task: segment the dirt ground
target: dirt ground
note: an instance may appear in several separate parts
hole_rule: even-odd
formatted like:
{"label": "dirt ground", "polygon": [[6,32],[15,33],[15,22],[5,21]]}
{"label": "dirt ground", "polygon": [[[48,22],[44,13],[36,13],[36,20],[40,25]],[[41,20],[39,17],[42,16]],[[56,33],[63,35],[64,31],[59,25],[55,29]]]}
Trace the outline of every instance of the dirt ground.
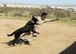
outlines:
{"label": "dirt ground", "polygon": [[19,20],[9,19],[0,19],[0,54],[58,54],[69,46],[74,42],[76,41],[76,26],[72,26],[64,24],[54,22],[50,22],[37,26],[37,31],[41,33],[36,37],[31,37],[30,35],[28,39],[30,40],[31,45],[18,45],[14,47],[12,45],[11,47],[6,44],[8,42],[13,39],[13,35],[12,37],[8,37],[7,34],[10,33],[11,33],[17,29],[25,25],[27,21],[23,20]]}

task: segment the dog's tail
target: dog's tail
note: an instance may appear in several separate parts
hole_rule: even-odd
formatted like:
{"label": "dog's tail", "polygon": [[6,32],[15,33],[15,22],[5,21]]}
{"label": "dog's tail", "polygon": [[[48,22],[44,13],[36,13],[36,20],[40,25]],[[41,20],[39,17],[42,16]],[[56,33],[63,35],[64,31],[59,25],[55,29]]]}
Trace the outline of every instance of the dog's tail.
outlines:
{"label": "dog's tail", "polygon": [[7,36],[12,36],[16,33],[14,32],[10,34],[7,34]]}

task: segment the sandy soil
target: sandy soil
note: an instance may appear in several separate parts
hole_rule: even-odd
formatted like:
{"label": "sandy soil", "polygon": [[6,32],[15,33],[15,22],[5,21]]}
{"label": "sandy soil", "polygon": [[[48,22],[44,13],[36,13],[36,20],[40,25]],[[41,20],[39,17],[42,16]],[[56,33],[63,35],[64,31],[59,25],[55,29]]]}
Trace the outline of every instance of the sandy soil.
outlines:
{"label": "sandy soil", "polygon": [[18,28],[19,28],[25,25],[27,21],[23,20],[19,20],[7,19],[0,19],[0,54],[57,54],[64,50],[66,48],[74,42],[76,41],[76,27],[75,26],[71,26],[59,23],[53,22],[46,23],[41,25],[37,26],[37,31],[41,33],[36,37],[33,37],[29,36],[29,38],[31,41],[30,40],[31,45],[18,45],[14,47],[11,46],[11,47],[6,44],[7,42],[13,39],[13,37],[8,37],[7,34],[12,32]]}

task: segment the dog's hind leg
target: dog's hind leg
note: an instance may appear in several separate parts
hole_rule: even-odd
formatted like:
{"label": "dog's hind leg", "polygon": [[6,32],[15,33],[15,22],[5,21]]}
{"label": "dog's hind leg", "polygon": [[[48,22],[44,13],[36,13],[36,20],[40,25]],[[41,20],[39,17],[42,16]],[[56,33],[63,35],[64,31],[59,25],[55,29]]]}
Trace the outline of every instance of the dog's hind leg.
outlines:
{"label": "dog's hind leg", "polygon": [[13,37],[15,37],[13,41],[12,42],[12,43],[14,47],[17,40],[18,42],[20,35],[21,34],[15,34],[15,36]]}
{"label": "dog's hind leg", "polygon": [[12,45],[15,46],[16,39],[15,38],[12,42]]}
{"label": "dog's hind leg", "polygon": [[23,37],[27,34],[26,33],[21,36]]}
{"label": "dog's hind leg", "polygon": [[32,33],[29,32],[27,32],[20,37],[23,37],[27,35],[30,35]]}

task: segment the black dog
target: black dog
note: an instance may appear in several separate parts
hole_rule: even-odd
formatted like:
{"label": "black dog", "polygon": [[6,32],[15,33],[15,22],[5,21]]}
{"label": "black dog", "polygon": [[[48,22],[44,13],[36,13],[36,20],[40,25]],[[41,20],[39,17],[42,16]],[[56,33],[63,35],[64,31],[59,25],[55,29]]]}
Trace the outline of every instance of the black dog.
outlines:
{"label": "black dog", "polygon": [[[27,23],[26,24],[26,25],[21,28],[18,29],[11,34],[7,34],[7,36],[11,36],[14,35],[14,40],[12,42],[13,46],[15,46],[15,43],[18,39],[19,41],[19,39],[21,35],[21,34],[25,33],[25,35],[30,35],[32,31],[32,34],[36,33],[39,34],[39,33],[35,31],[35,25],[39,24],[37,22],[39,21],[33,16],[31,20]],[[23,36],[24,36],[24,35],[23,34]]]}

